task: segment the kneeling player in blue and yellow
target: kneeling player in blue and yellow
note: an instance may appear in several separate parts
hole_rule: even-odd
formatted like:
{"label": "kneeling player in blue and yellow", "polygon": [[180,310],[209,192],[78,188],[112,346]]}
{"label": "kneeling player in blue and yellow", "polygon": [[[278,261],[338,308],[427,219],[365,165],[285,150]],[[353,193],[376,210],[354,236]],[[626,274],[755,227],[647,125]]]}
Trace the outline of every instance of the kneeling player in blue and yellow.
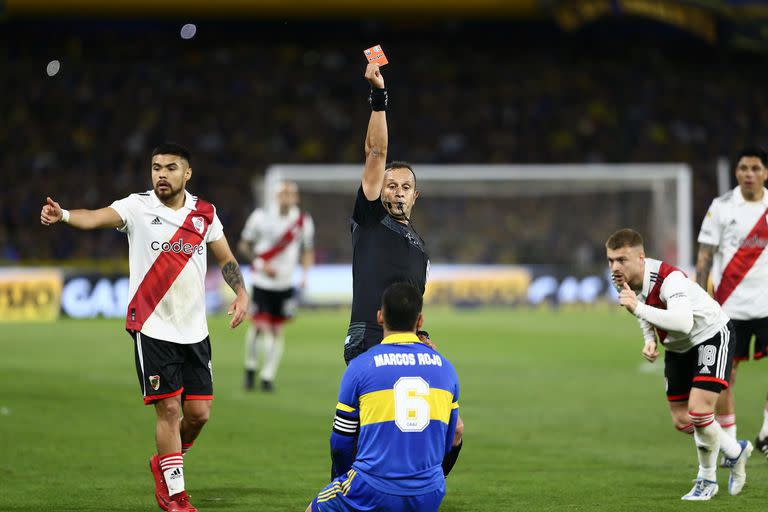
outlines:
{"label": "kneeling player in blue and yellow", "polygon": [[423,323],[421,293],[409,283],[397,283],[387,287],[377,319],[384,329],[383,341],[351,361],[342,378],[331,440],[334,480],[320,492],[307,508],[307,512],[356,512],[361,511],[424,512],[437,511],[445,494],[445,475],[442,461],[452,447],[457,428],[459,384],[453,365],[433,349],[420,341],[415,332]]}

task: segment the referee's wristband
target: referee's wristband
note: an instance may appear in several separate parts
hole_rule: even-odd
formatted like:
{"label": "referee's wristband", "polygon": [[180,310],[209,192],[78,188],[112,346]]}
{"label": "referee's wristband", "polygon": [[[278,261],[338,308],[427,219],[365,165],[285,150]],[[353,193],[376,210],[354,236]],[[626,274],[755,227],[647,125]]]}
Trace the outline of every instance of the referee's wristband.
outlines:
{"label": "referee's wristband", "polygon": [[369,99],[369,103],[373,111],[386,111],[388,104],[388,94],[386,88],[371,88]]}
{"label": "referee's wristband", "polygon": [[69,210],[63,209],[62,210],[62,222],[67,223],[69,223],[70,219],[70,214]]}

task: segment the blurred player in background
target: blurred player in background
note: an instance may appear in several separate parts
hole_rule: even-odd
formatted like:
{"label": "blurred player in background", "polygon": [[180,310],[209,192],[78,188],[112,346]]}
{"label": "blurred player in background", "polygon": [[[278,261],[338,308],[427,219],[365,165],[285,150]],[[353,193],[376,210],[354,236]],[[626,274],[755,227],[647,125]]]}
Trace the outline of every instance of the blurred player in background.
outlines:
{"label": "blurred player in background", "polygon": [[735,341],[732,327],[727,316],[710,296],[680,270],[661,261],[645,257],[642,236],[632,229],[622,229],[612,234],[606,242],[607,257],[613,281],[619,290],[619,303],[638,318],[645,340],[642,354],[651,363],[658,357],[657,338],[665,348],[665,371],[666,393],[674,425],[679,431],[694,435],[700,468],[694,486],[682,500],[710,500],[718,491],[716,475],[718,453],[722,451],[725,456],[725,465],[730,468],[729,491],[733,496],[740,492],[746,480],[746,462],[753,449],[750,441],[738,441],[724,432],[714,417],[714,408],[721,391],[728,387]]}
{"label": "blurred player in background", "polygon": [[246,335],[245,348],[245,388],[250,391],[254,388],[259,359],[261,363],[260,378],[262,391],[272,391],[277,370],[284,348],[283,324],[294,315],[297,302],[293,281],[294,272],[300,260],[303,270],[300,289],[305,287],[309,270],[314,263],[314,226],[311,216],[298,208],[299,195],[296,183],[282,182],[276,195],[277,208],[258,208],[252,212],[245,224],[238,247],[239,251],[252,262],[252,297],[254,309],[252,323]]}
{"label": "blurred player in background", "polygon": [[[730,385],[721,395],[717,405],[717,418],[724,430],[736,438],[735,400],[733,391],[739,362],[750,360],[750,341],[754,337],[754,360],[768,356],[768,272],[768,194],[764,185],[768,175],[768,154],[760,148],[746,148],[738,155],[735,173],[738,186],[713,201],[703,221],[698,238],[697,283],[706,290],[711,275],[715,298],[732,321],[735,329],[736,345]],[[754,445],[768,457],[768,399],[767,395],[762,427]]]}
{"label": "blurred player in background", "polygon": [[320,492],[307,508],[307,512],[346,512],[375,510],[382,512],[424,512],[437,511],[445,494],[445,474],[441,461],[451,449],[457,428],[459,387],[457,375],[451,363],[418,338],[416,332],[423,324],[421,291],[409,283],[397,283],[388,287],[383,295],[377,317],[383,328],[384,339],[381,343],[355,358],[349,365],[342,378],[331,440],[333,460],[333,481]]}
{"label": "blurred player in background", "polygon": [[152,190],[131,195],[99,210],[64,210],[50,196],[41,211],[41,224],[48,226],[62,221],[78,229],[116,228],[127,234],[129,243],[130,287],[126,326],[134,341],[136,367],[144,402],[155,406],[157,455],[152,457],[150,465],[155,481],[155,496],[161,509],[171,511],[195,511],[185,490],[183,466],[183,456],[191,447],[209,418],[213,399],[211,349],[205,309],[205,278],[207,266],[207,249],[211,250],[221,269],[225,280],[237,295],[228,312],[233,315],[230,327],[238,326],[247,315],[248,298],[240,269],[230,249],[214,206],[186,191],[185,187],[192,175],[191,158],[188,149],[175,144],[163,144],[153,150],[151,165]]}
{"label": "blurred player in background", "polygon": [[353,297],[350,323],[345,341],[344,356],[347,365],[354,358],[382,340],[383,332],[375,319],[382,295],[387,286],[396,282],[409,282],[423,294],[425,290],[429,261],[424,242],[409,221],[413,205],[418,197],[415,175],[410,165],[404,162],[386,162],[388,141],[386,114],[388,95],[378,64],[368,64],[364,75],[371,87],[369,100],[372,109],[365,141],[365,164],[361,186],[358,190],[351,221],[353,248]]}

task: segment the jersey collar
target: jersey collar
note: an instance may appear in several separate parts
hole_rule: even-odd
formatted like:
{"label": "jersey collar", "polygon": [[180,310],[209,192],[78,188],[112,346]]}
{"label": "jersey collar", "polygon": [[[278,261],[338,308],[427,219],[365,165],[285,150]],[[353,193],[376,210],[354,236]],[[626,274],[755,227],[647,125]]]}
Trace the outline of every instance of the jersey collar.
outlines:
{"label": "jersey collar", "polygon": [[[734,200],[736,204],[746,204],[747,202],[742,193],[739,185],[737,185],[734,190]],[[768,206],[768,191],[764,186],[763,191],[764,192],[763,197],[760,201],[763,205]]]}
{"label": "jersey collar", "polygon": [[[642,290],[638,295],[644,298],[647,298],[650,292],[651,288],[651,271],[652,263],[655,263],[657,261],[650,258],[645,258],[645,264]],[[657,265],[652,265],[655,267]]]}
{"label": "jersey collar", "polygon": [[[189,192],[185,190],[185,201],[183,207],[193,211],[196,210],[196,200],[195,196],[192,196]],[[157,196],[153,188],[149,192],[153,208],[154,207],[164,206],[164,205]]]}
{"label": "jersey collar", "polygon": [[397,343],[401,344],[408,343],[422,343],[418,337],[415,333],[395,333],[397,334],[392,334],[384,338],[381,342],[381,344],[393,344]]}

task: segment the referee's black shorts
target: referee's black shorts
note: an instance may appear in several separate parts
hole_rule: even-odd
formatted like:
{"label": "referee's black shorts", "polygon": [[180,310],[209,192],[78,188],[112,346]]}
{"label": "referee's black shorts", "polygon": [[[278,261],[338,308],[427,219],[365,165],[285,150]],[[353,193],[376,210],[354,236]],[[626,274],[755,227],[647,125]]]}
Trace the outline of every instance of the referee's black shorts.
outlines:
{"label": "referee's black shorts", "polygon": [[345,363],[348,365],[350,361],[370,348],[380,343],[383,338],[383,330],[381,326],[376,326],[368,324],[364,322],[352,322],[349,326],[344,347],[344,355]]}

